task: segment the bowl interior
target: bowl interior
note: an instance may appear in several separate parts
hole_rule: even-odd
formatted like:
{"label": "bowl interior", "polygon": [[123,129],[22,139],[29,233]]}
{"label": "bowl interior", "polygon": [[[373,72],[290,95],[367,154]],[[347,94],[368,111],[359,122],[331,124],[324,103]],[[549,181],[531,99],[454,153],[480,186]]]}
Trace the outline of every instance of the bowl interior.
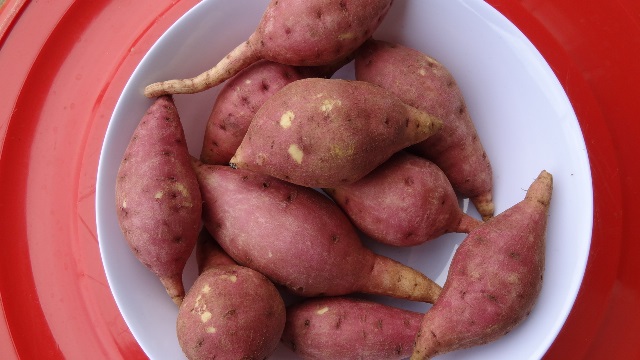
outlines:
{"label": "bowl interior", "polygon": [[[583,137],[571,104],[549,65],[522,33],[497,11],[481,0],[397,0],[373,37],[413,47],[437,59],[451,71],[463,93],[480,137],[493,166],[496,213],[502,212],[523,198],[526,190],[541,170],[545,169],[554,175],[554,193],[548,222],[545,279],[538,303],[528,319],[506,336],[490,344],[443,355],[442,359],[466,358],[473,359],[538,359],[545,353],[562,326],[573,304],[585,270],[591,239],[593,200],[589,162]],[[193,76],[209,68],[250,35],[257,25],[268,0],[204,0],[181,18],[154,45],[133,73],[118,102],[108,127],[99,163],[96,205],[98,233],[101,253],[108,280],[118,306],[134,336],[151,359],[184,359],[175,334],[177,309],[153,274],[137,261],[129,249],[118,226],[115,204],[115,180],[120,161],[137,123],[152,102],[141,94],[145,86],[156,81]],[[450,234],[416,247],[397,249],[363,240],[374,250],[416,268],[443,285],[452,255],[465,235]],[[199,157],[204,127],[219,87],[197,94],[175,96],[191,154]],[[427,311],[429,305],[376,297],[381,302],[417,311]],[[191,258],[185,270],[185,286],[190,286],[196,277],[195,261]],[[281,346],[274,355],[274,359],[295,359],[294,354]],[[338,72],[334,77],[353,78],[351,63]],[[460,203],[473,217],[480,218],[466,200]]]}

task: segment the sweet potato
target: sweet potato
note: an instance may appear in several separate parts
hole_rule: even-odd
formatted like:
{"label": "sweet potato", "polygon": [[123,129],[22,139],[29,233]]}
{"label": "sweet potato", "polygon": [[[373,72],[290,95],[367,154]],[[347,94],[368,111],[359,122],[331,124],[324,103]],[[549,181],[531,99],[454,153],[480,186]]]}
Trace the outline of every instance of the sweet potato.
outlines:
{"label": "sweet potato", "polygon": [[319,0],[298,1],[286,0],[271,0],[255,31],[248,39],[233,50],[211,69],[191,79],[171,80],[152,84],[146,87],[145,94],[148,98],[164,94],[195,93],[213,87],[232,77],[240,71],[260,59],[264,59],[289,65],[305,66],[329,64],[348,56],[370,36],[386,16],[393,0],[359,0],[341,1]]}
{"label": "sweet potato", "polygon": [[297,295],[308,297],[338,295],[359,292],[391,296],[418,301],[433,302],[439,293],[440,287],[423,274],[389,258],[379,255],[364,247],[353,226],[345,215],[330,199],[314,189],[293,184],[268,176],[245,170],[235,170],[226,166],[201,164],[195,167],[203,195],[203,221],[205,226],[226,252],[239,264],[255,269]]}
{"label": "sweet potato", "polygon": [[235,264],[213,241],[207,234],[203,233],[198,244],[202,250],[201,265],[202,271],[190,289],[178,311],[176,327],[179,344],[189,360],[214,359],[265,359],[273,353],[278,345],[285,325],[286,311],[284,302],[275,286],[263,275],[251,269]]}
{"label": "sweet potato", "polygon": [[375,40],[369,40],[357,51],[355,63],[356,79],[370,82],[385,88],[399,97],[403,102],[441,118],[443,125],[441,130],[433,136],[411,147],[412,151],[431,160],[442,169],[449,179],[454,189],[463,196],[470,199],[484,219],[493,216],[494,208],[492,192],[493,178],[491,165],[466,106],[463,96],[452,75],[445,66],[428,56],[416,50],[401,45]]}
{"label": "sweet potato", "polygon": [[341,62],[325,66],[309,67],[301,67],[286,65],[265,60],[261,60],[240,71],[237,75],[224,84],[217,96],[211,113],[206,126],[200,160],[209,164],[227,164],[240,144],[254,115],[266,100],[285,85],[297,80],[308,77],[329,77],[345,63]]}
{"label": "sweet potato", "polygon": [[286,323],[282,338],[282,343],[306,360],[318,359],[327,360],[381,360],[404,359],[411,354],[414,340],[424,314],[390,306],[368,300],[345,297],[327,297],[310,299],[288,306]]}
{"label": "sweet potato", "polygon": [[331,189],[324,189],[345,212],[356,226],[365,234],[376,241],[393,246],[415,246],[449,232],[467,233],[482,222],[466,214],[460,209],[456,195],[444,173],[434,164],[423,158],[404,152],[398,152],[383,164],[355,183]]}
{"label": "sweet potato", "polygon": [[185,293],[182,278],[182,274],[186,263],[195,246],[201,225],[201,198],[195,173],[192,167],[183,130],[177,110],[170,95],[157,98],[139,122],[126,150],[117,174],[115,196],[118,220],[124,236],[137,258],[148,268],[159,277],[174,302],[179,305]]}
{"label": "sweet potato", "polygon": [[292,82],[268,99],[257,112],[248,129],[245,137],[231,160],[232,166],[264,173],[302,186],[329,188],[351,183],[361,178],[401,149],[424,140],[439,130],[442,121],[403,103],[395,96],[378,86],[360,81],[310,78]]}
{"label": "sweet potato", "polygon": [[436,355],[493,341],[506,334],[527,317],[535,304],[542,286],[545,257],[545,237],[548,211],[552,192],[552,175],[543,170],[528,189],[525,199],[472,231],[457,249],[451,264],[442,294],[431,309],[425,314],[411,360],[427,359]]}

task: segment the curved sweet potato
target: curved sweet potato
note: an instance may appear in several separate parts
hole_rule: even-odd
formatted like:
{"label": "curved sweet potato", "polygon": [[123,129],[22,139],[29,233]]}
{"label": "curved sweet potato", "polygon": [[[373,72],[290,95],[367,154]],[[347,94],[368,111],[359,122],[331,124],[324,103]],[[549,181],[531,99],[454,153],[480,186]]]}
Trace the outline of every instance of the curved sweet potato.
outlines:
{"label": "curved sweet potato", "polygon": [[182,273],[188,258],[194,249],[201,224],[201,198],[195,173],[192,167],[183,130],[177,110],[170,95],[158,98],[150,107],[138,125],[126,150],[117,174],[116,185],[116,203],[118,220],[124,236],[137,258],[148,268],[157,275],[175,303],[179,305],[185,293],[182,281]]}
{"label": "curved sweet potato", "polygon": [[394,307],[367,300],[344,297],[331,297],[310,299],[288,306],[287,311],[287,318],[282,338],[282,343],[306,360],[368,360],[381,360],[404,359],[411,354],[414,340],[424,314]]}
{"label": "curved sweet potato", "polygon": [[509,332],[527,317],[535,304],[542,286],[545,258],[545,237],[548,211],[552,192],[552,176],[544,170],[531,185],[524,200],[473,230],[458,248],[452,261],[442,294],[425,316],[418,334],[412,360],[428,359],[436,355],[493,341]]}
{"label": "curved sweet potato", "polygon": [[256,270],[300,296],[340,295],[359,292],[391,296],[418,301],[433,302],[439,294],[440,287],[421,273],[387,257],[376,254],[363,246],[355,230],[345,215],[331,200],[314,189],[296,185],[265,175],[218,165],[198,165],[196,169],[203,195],[203,218],[205,226],[226,252],[238,263]]}
{"label": "curved sweet potato", "polygon": [[480,224],[481,222],[466,214],[460,209],[456,195],[444,173],[434,164],[423,158],[404,152],[399,152],[363,178],[352,184],[325,190],[345,212],[356,226],[365,234],[376,241],[393,246],[414,246],[435,238],[445,233],[454,232],[467,233]]}
{"label": "curved sweet potato", "polygon": [[405,104],[389,92],[378,86],[366,82],[335,79],[308,78],[292,82],[268,99],[256,114],[243,140],[231,161],[232,166],[264,173],[302,186],[327,188],[336,187],[357,181],[401,149],[424,140],[438,131],[442,125],[439,119]]}
{"label": "curved sweet potato", "polygon": [[491,165],[466,106],[463,96],[452,75],[443,65],[432,58],[418,51],[401,45],[375,40],[368,40],[358,51],[355,62],[356,78],[376,84],[397,95],[403,102],[439,117],[443,123],[442,129],[431,137],[411,147],[411,151],[429,159],[441,168],[449,179],[454,189],[463,196],[469,198],[485,220],[494,215],[494,209],[492,192],[493,178]]}
{"label": "curved sweet potato", "polygon": [[146,87],[144,96],[153,97],[165,94],[192,93],[199,92],[215,86],[232,77],[240,71],[258,60],[264,59],[289,65],[304,66],[326,65],[347,57],[369,37],[383,20],[392,4],[392,0],[360,0],[342,1],[320,0],[294,1],[288,0],[271,0],[256,30],[248,39],[233,50],[211,69],[191,79],[173,80],[155,83]]}

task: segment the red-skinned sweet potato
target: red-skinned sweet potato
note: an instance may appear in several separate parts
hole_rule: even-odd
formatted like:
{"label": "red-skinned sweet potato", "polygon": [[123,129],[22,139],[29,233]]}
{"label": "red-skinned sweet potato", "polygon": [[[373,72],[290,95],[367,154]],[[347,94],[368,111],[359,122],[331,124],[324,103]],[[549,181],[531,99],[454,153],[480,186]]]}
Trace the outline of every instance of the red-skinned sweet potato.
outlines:
{"label": "red-skinned sweet potato", "polygon": [[392,0],[361,0],[341,1],[319,0],[298,1],[284,0],[271,0],[256,30],[248,39],[233,50],[211,69],[191,79],[171,80],[152,84],[146,87],[145,94],[148,98],[165,94],[194,93],[213,87],[232,77],[243,69],[259,60],[264,59],[284,64],[300,66],[314,66],[331,64],[348,56],[362,44],[370,36],[383,20],[392,4]]}
{"label": "red-skinned sweet potato", "polygon": [[381,360],[404,359],[411,354],[414,340],[424,314],[394,307],[368,300],[345,297],[327,297],[310,299],[288,306],[286,323],[281,342],[305,360]]}
{"label": "red-skinned sweet potato", "polygon": [[457,197],[446,176],[436,165],[425,159],[405,152],[399,152],[363,178],[352,184],[325,190],[345,212],[356,226],[365,234],[376,241],[393,246],[412,246],[420,244],[449,232],[467,233],[480,224],[481,222],[462,212],[459,206]]}
{"label": "red-skinned sweet potato", "polygon": [[228,254],[240,264],[254,269],[264,274],[273,281],[284,286],[295,294],[306,297],[340,295],[357,292],[391,296],[418,301],[433,302],[437,297],[441,288],[423,274],[389,258],[379,255],[364,247],[354,228],[342,211],[327,197],[314,189],[293,184],[268,176],[224,166],[203,164],[195,166],[203,195],[203,215],[204,225]]}
{"label": "red-skinned sweet potato", "polygon": [[207,233],[203,231],[198,246],[201,272],[187,294],[178,312],[176,327],[179,344],[189,360],[220,359],[265,359],[273,353],[278,345],[283,331],[286,317],[286,311],[284,302],[275,286],[263,275],[251,269],[235,264],[210,237]]}
{"label": "red-skinned sweet potato", "polygon": [[177,110],[170,95],[158,98],[150,107],[139,123],[129,143],[118,171],[116,182],[116,204],[118,220],[124,236],[137,258],[148,268],[157,275],[175,303],[179,305],[185,294],[182,278],[182,274],[186,263],[195,246],[201,225],[201,198],[195,173],[192,167],[183,130]]}
{"label": "red-skinned sweet potato", "polygon": [[416,344],[411,360],[428,359],[436,355],[493,341],[509,332],[527,317],[535,304],[542,286],[545,258],[545,237],[548,211],[552,192],[552,176],[544,170],[528,189],[525,199],[473,230],[457,249],[451,264],[442,294],[431,309],[427,311],[416,339]]}
{"label": "red-skinned sweet potato", "polygon": [[366,82],[335,79],[308,78],[292,82],[268,99],[257,112],[248,129],[245,137],[231,160],[232,166],[262,173],[303,186],[325,188],[337,187],[357,181],[401,149],[424,140],[440,130],[441,120],[403,103],[394,95],[380,87]]}
{"label": "red-skinned sweet potato", "polygon": [[492,191],[493,178],[491,165],[466,106],[463,96],[452,75],[445,66],[434,59],[416,50],[401,45],[375,40],[369,40],[358,50],[355,63],[356,79],[376,84],[392,92],[407,104],[439,117],[443,123],[442,129],[431,137],[411,147],[411,151],[429,159],[441,168],[449,179],[454,189],[463,196],[470,199],[484,219],[493,216],[494,210]]}

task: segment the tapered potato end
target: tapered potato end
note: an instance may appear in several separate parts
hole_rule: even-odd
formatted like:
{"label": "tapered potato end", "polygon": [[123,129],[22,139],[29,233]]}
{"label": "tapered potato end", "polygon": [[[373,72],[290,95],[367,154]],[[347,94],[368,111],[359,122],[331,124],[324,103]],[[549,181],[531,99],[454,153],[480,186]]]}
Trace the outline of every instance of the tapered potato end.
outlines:
{"label": "tapered potato end", "polygon": [[181,276],[177,275],[176,276],[166,277],[161,277],[160,280],[169,295],[175,304],[179,307],[182,303],[185,296],[185,291]]}

